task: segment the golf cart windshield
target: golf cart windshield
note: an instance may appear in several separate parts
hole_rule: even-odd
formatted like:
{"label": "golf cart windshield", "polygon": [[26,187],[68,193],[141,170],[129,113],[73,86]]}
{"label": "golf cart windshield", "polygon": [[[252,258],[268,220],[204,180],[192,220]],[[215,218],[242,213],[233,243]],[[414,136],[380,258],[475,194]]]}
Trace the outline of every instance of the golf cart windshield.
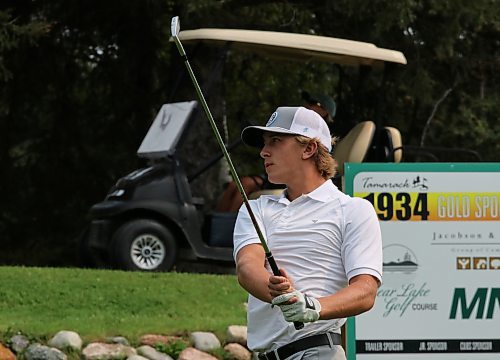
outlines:
{"label": "golf cart windshield", "polygon": [[380,48],[370,43],[313,35],[266,31],[206,28],[202,29],[181,31],[178,36],[182,42],[187,44],[200,41],[209,43],[222,45],[230,41],[233,47],[267,55],[303,61],[312,60],[319,60],[331,62],[343,65],[356,65],[379,66],[386,62],[406,64],[406,57],[398,51]]}

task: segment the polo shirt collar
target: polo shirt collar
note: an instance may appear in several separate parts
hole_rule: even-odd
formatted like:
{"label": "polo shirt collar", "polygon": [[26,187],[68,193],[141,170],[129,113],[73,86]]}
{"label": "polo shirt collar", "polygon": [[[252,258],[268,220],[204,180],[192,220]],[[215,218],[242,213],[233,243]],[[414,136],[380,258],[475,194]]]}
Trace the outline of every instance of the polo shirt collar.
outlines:
{"label": "polo shirt collar", "polygon": [[337,188],[333,183],[331,180],[327,180],[321,185],[317,188],[311,192],[303,195],[315,200],[323,202],[327,202],[330,198],[332,195],[332,191],[337,190]]}
{"label": "polo shirt collar", "polygon": [[[333,196],[332,193],[338,189],[331,180],[327,180],[321,185],[317,188],[311,192],[307,194],[303,194],[302,196],[311,198],[311,199],[322,202],[327,202]],[[290,202],[286,196],[286,188],[277,200],[279,203],[283,203],[288,204]]]}

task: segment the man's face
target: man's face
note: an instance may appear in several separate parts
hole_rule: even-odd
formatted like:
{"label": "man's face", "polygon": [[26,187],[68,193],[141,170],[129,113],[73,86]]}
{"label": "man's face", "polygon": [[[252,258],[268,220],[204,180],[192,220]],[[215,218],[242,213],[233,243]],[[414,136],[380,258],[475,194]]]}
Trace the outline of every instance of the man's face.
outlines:
{"label": "man's face", "polygon": [[265,169],[271,183],[280,184],[288,184],[298,173],[302,159],[303,151],[305,147],[295,140],[294,135],[289,135],[269,132],[265,132],[263,136],[264,141],[264,145],[261,150],[260,155],[264,160]]}

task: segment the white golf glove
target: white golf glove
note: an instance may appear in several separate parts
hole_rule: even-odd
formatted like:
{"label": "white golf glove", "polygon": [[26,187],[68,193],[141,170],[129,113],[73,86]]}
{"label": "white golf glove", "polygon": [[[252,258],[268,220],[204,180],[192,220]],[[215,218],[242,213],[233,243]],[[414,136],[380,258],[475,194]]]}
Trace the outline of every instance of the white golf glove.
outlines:
{"label": "white golf glove", "polygon": [[[272,305],[276,305],[279,306],[284,315],[285,320],[292,322],[300,322],[304,323],[317,321],[320,317],[321,305],[317,299],[306,295],[295,289],[293,292],[288,293],[275,297],[272,301]],[[294,297],[298,298],[298,301],[292,304],[284,304]]]}

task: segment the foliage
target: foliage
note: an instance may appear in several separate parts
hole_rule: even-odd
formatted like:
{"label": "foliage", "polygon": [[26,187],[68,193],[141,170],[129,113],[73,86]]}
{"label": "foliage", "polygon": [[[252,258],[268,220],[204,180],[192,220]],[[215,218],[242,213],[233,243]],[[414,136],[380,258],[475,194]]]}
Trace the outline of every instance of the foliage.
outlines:
{"label": "foliage", "polygon": [[[11,11],[7,10],[0,10],[0,37],[0,54],[5,54],[14,51],[20,47],[25,43],[33,44],[39,38],[49,32],[49,24],[42,21],[36,20],[26,23],[19,24],[17,20],[12,17]],[[0,59],[0,79],[4,82],[12,78],[14,74],[6,67],[3,55]]]}
{"label": "foliage", "polygon": [[181,339],[167,343],[169,344],[159,343],[155,344],[154,348],[158,351],[167,354],[173,358],[176,359],[178,358],[180,353],[189,346],[189,343]]}
{"label": "foliage", "polygon": [[[301,104],[300,91],[324,92],[334,96],[338,104],[336,127],[341,136],[355,123],[367,119],[399,127],[405,144],[470,148],[479,152],[485,161],[499,161],[499,66],[499,2],[492,0],[392,0],[378,1],[344,0],[290,0],[256,1],[240,0],[60,1],[24,1],[4,1],[0,7],[0,149],[1,178],[0,240],[9,251],[0,253],[0,263],[64,266],[76,264],[77,235],[84,229],[88,207],[102,199],[109,188],[118,178],[145,164],[134,155],[161,103],[197,98],[193,88],[186,76],[182,62],[169,40],[170,19],[174,15],[180,16],[183,29],[211,27],[257,29],[317,34],[373,43],[380,47],[399,50],[406,55],[409,65],[389,67],[386,71],[338,67],[323,63],[282,61],[250,53],[231,51],[222,68],[214,72],[212,67],[220,56],[218,49],[207,46],[187,49],[194,70],[200,80],[215,118],[220,124],[224,111],[228,118],[230,139],[237,139],[244,124],[263,122],[278,104]],[[218,150],[205,117],[200,114],[182,152],[189,173],[194,172]],[[194,194],[215,201],[221,188],[218,184],[218,172],[216,166],[192,184]],[[247,160],[259,158],[255,151],[241,147],[233,153],[239,174],[262,172],[261,164]]]}
{"label": "foliage", "polygon": [[218,359],[225,360],[234,360],[235,358],[235,356],[227,351],[223,348],[217,348],[210,351],[209,352],[209,353]]}

